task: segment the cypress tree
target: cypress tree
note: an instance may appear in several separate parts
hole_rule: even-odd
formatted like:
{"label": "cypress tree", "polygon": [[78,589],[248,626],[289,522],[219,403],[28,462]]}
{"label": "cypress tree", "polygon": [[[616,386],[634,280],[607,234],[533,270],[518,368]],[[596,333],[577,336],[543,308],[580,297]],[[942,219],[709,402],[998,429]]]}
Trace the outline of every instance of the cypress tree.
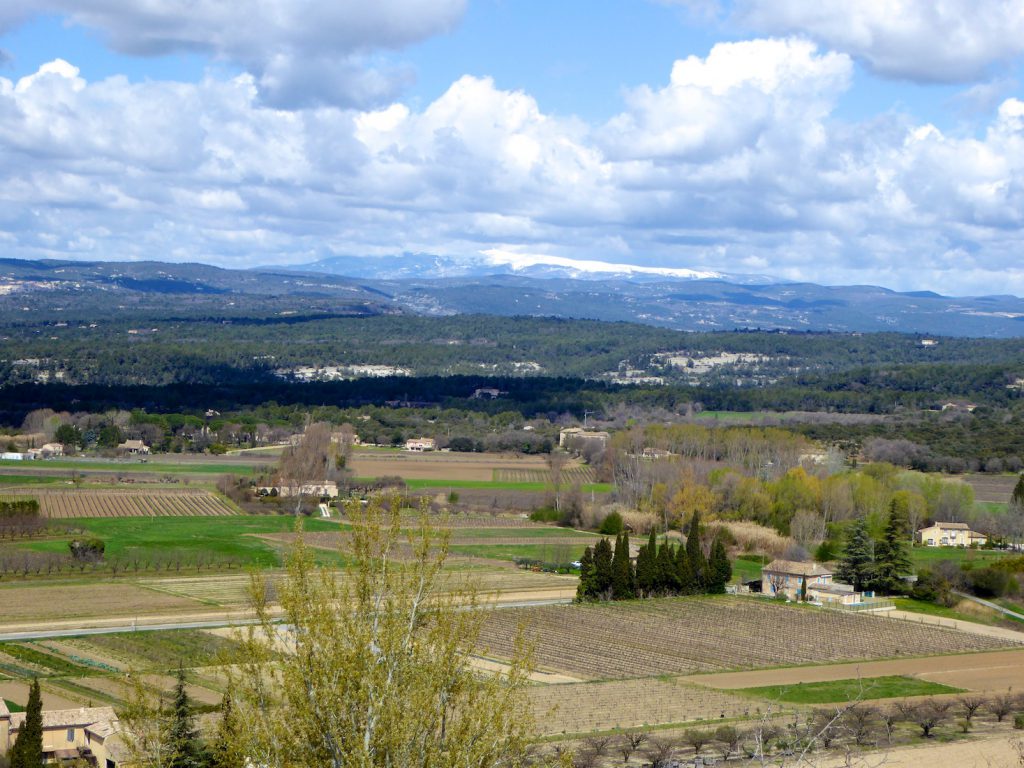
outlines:
{"label": "cypress tree", "polygon": [[862,591],[870,582],[873,569],[872,543],[867,530],[866,519],[858,518],[849,531],[846,545],[835,575],[840,579],[852,585],[856,591]]}
{"label": "cypress tree", "polygon": [[727,585],[732,576],[732,569],[721,535],[715,537],[711,550],[708,565],[708,572],[709,576],[706,591],[711,594],[721,594],[725,593]]}
{"label": "cypress tree", "polygon": [[1011,505],[1018,509],[1024,509],[1024,474],[1021,474],[1018,479],[1011,496]]}
{"label": "cypress tree", "polygon": [[686,595],[695,594],[698,592],[696,578],[691,565],[688,552],[686,547],[680,545],[675,552],[675,578],[677,586],[676,593]]}
{"label": "cypress tree", "polygon": [[686,542],[686,553],[693,576],[693,592],[700,593],[706,592],[707,582],[707,563],[701,545],[700,538],[701,530],[699,513],[695,511],[692,518]]}
{"label": "cypress tree", "polygon": [[628,534],[623,533],[617,536],[612,566],[612,598],[616,600],[633,599],[635,595],[634,575],[630,555]]}
{"label": "cypress tree", "polygon": [[205,761],[197,730],[195,726],[191,704],[187,695],[184,669],[179,665],[168,733],[168,749],[170,756],[167,766],[171,768],[203,768]]}
{"label": "cypress tree", "polygon": [[577,590],[576,601],[581,602],[592,600],[596,598],[598,593],[596,581],[596,575],[593,550],[589,545],[585,549],[581,559],[580,578]]}
{"label": "cypress tree", "polygon": [[903,507],[894,499],[890,504],[889,515],[883,537],[876,549],[873,585],[877,590],[887,593],[902,592],[905,583],[902,577],[913,572],[908,550],[907,533],[908,524]]}
{"label": "cypress tree", "polygon": [[612,566],[613,554],[611,544],[607,538],[602,538],[594,547],[594,598],[607,599],[611,596],[612,580]]}
{"label": "cypress tree", "polygon": [[25,720],[19,731],[9,757],[11,768],[40,768],[43,764],[43,737],[41,693],[38,678],[33,678],[30,689],[26,710]]}
{"label": "cypress tree", "polygon": [[647,544],[640,547],[636,561],[636,583],[639,596],[649,597],[655,593],[658,585],[657,556],[657,545],[655,533],[653,528]]}
{"label": "cypress tree", "polygon": [[666,537],[658,550],[656,566],[658,590],[661,595],[673,595],[678,594],[679,586],[675,563],[675,549]]}

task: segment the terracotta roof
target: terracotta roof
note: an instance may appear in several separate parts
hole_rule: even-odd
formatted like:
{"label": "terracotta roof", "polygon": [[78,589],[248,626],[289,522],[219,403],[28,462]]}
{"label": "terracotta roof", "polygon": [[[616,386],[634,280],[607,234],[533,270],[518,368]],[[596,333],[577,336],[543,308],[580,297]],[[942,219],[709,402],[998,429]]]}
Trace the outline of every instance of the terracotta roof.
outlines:
{"label": "terracotta roof", "polygon": [[[98,707],[76,709],[44,711],[42,712],[43,728],[52,728],[76,726],[84,727],[96,724],[102,721],[117,721],[117,716],[112,707]],[[23,712],[11,713],[11,730],[21,729],[27,714]]]}
{"label": "terracotta roof", "polygon": [[965,523],[953,522],[935,522],[931,527],[937,527],[941,529],[960,530],[969,530],[969,526]]}
{"label": "terracotta roof", "polygon": [[85,728],[86,732],[100,739],[105,739],[118,731],[117,725],[117,721],[112,721],[104,720],[90,725]]}
{"label": "terracotta roof", "polygon": [[810,562],[800,562],[777,559],[773,561],[763,568],[763,571],[805,576],[833,575],[833,571],[818,563]]}

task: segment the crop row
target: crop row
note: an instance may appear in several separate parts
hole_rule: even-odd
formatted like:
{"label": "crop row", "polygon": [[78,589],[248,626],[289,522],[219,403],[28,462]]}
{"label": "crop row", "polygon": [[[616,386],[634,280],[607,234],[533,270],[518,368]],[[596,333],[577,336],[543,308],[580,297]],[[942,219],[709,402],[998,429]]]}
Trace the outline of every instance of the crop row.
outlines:
{"label": "crop row", "polygon": [[481,646],[490,654],[510,656],[517,627],[524,621],[535,647],[535,659],[540,666],[590,678],[619,678],[786,665],[964,652],[1008,646],[1007,641],[874,616],[778,605],[753,599],[713,598],[685,598],[612,604],[573,606],[549,606],[497,612],[490,617],[481,637]]}
{"label": "crop row", "polygon": [[238,514],[231,506],[216,494],[200,490],[148,490],[34,489],[30,494],[39,501],[41,515],[56,519],[70,519],[84,517],[191,516],[209,516]]}
{"label": "crop row", "polygon": [[[505,482],[552,483],[552,474],[549,469],[537,469],[496,469],[494,479],[498,482]],[[564,485],[570,485],[577,482],[582,484],[593,483],[595,479],[593,468],[586,466],[563,468],[560,472],[560,482]]]}

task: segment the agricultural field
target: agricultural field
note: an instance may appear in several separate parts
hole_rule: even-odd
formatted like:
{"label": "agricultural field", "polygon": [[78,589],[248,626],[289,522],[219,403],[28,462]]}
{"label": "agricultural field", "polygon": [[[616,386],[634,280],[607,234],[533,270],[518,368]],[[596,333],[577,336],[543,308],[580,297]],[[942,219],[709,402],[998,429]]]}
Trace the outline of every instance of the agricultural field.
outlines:
{"label": "agricultural field", "polygon": [[101,489],[70,487],[37,487],[30,490],[12,490],[5,493],[9,496],[31,496],[39,501],[41,515],[53,519],[150,517],[161,516],[204,516],[237,515],[239,509],[221,495],[201,489],[152,489],[148,488],[112,489]]}
{"label": "agricultural field", "polygon": [[877,616],[775,604],[765,600],[721,596],[595,605],[547,606],[499,612],[490,617],[481,636],[481,645],[486,654],[507,658],[519,622],[527,623],[539,667],[587,679],[608,679],[793,665],[991,650],[1012,645],[1010,641]]}
{"label": "agricultural field", "polygon": [[979,502],[1005,504],[1009,502],[1013,490],[1018,478],[1017,474],[998,475],[968,474],[963,479],[974,489],[975,499]]}

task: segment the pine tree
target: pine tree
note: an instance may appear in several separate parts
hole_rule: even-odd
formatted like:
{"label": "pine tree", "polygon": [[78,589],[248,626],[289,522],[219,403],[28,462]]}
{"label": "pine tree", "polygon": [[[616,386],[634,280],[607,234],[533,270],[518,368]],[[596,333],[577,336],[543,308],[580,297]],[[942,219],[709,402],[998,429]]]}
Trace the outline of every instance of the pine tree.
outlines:
{"label": "pine tree", "polygon": [[10,768],[40,768],[43,764],[43,737],[41,693],[38,678],[33,678],[30,688],[24,723],[19,731],[9,757]]}
{"label": "pine tree", "polygon": [[902,577],[913,572],[908,549],[907,533],[908,525],[904,509],[894,499],[890,505],[888,518],[882,540],[878,544],[875,554],[873,586],[879,591],[890,594],[903,591],[905,583]]}
{"label": "pine tree", "polygon": [[699,513],[695,511],[692,518],[686,542],[686,553],[693,576],[694,593],[702,593],[706,591],[707,581],[707,564],[700,542],[701,530]]}
{"label": "pine tree", "polygon": [[221,717],[216,734],[210,748],[207,768],[244,768],[245,764],[239,756],[237,749],[239,741],[238,724],[231,697],[230,689],[223,697],[221,707]]}
{"label": "pine tree", "polygon": [[858,518],[849,531],[846,546],[837,568],[836,576],[843,581],[852,585],[856,591],[861,591],[869,584],[873,573],[873,545],[867,529],[866,519]]}
{"label": "pine tree", "polygon": [[168,732],[168,750],[170,755],[167,768],[202,768],[205,764],[202,746],[199,740],[199,735],[195,725],[190,701],[187,693],[184,669],[179,665]]}
{"label": "pine tree", "polygon": [[628,534],[623,533],[617,536],[612,567],[612,598],[618,600],[633,599],[635,595],[635,579],[629,551],[629,541]]}
{"label": "pine tree", "polygon": [[711,550],[708,566],[708,572],[709,576],[706,591],[711,594],[723,594],[726,590],[726,586],[732,577],[732,570],[724,542],[720,535],[715,537]]}
{"label": "pine tree", "polygon": [[610,599],[612,584],[612,567],[613,553],[611,545],[607,538],[602,538],[594,547],[594,570],[595,574],[594,585],[594,597],[602,599]]}
{"label": "pine tree", "polygon": [[576,601],[583,602],[595,599],[598,593],[596,581],[596,575],[593,550],[588,545],[585,549],[581,559],[580,580],[577,590]]}

